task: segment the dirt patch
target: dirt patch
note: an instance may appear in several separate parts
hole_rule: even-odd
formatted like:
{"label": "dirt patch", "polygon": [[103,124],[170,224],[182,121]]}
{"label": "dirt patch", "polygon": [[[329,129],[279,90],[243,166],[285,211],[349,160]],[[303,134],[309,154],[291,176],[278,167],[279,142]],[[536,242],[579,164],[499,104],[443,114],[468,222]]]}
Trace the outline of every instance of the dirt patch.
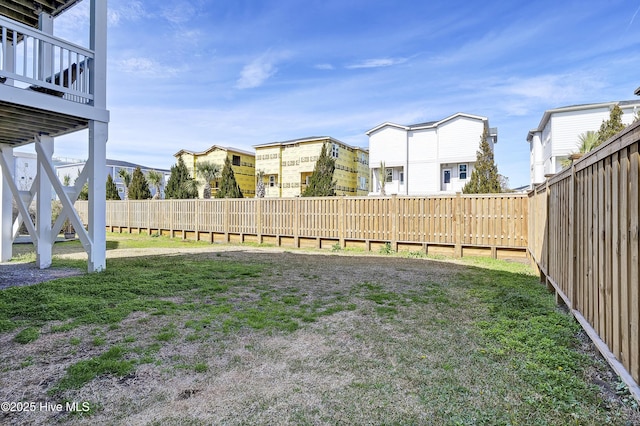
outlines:
{"label": "dirt patch", "polygon": [[21,286],[30,285],[65,277],[81,275],[85,272],[79,269],[67,268],[52,268],[42,269],[38,268],[32,263],[0,263],[0,290],[6,288],[14,286]]}

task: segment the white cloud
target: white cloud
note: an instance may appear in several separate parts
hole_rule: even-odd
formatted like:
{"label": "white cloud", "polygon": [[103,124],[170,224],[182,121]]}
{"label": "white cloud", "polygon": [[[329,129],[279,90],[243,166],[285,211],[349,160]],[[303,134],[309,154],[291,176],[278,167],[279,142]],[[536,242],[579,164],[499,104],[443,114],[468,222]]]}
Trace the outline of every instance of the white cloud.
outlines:
{"label": "white cloud", "polygon": [[144,8],[141,1],[128,1],[123,6],[117,7],[109,8],[108,13],[108,24],[112,26],[116,26],[123,20],[135,21],[146,15],[147,13]]}
{"label": "white cloud", "polygon": [[118,61],[119,70],[129,73],[153,73],[159,66],[151,60],[147,58],[141,57],[137,57],[133,58],[129,58]]}
{"label": "white cloud", "polygon": [[375,68],[383,67],[387,67],[404,63],[409,59],[405,58],[376,58],[374,59],[369,59],[353,64],[345,66],[348,69]]}
{"label": "white cloud", "polygon": [[321,63],[323,64],[318,64],[313,67],[320,70],[334,70],[335,68],[334,66],[328,63]]}
{"label": "white cloud", "polygon": [[276,66],[277,62],[289,56],[286,52],[275,54],[270,52],[270,51],[255,59],[243,67],[239,78],[236,84],[236,88],[241,89],[247,89],[261,86],[264,82],[277,73],[278,69]]}
{"label": "white cloud", "polygon": [[173,24],[178,25],[186,23],[193,19],[197,12],[196,10],[190,2],[172,2],[171,6],[165,8],[162,12],[162,16],[168,21]]}

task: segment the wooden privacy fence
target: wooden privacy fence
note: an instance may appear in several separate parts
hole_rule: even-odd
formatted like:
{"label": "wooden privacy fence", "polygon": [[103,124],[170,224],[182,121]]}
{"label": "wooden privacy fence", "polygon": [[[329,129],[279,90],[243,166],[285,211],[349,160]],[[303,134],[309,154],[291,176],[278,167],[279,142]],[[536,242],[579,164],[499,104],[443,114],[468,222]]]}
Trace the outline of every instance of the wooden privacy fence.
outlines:
{"label": "wooden privacy fence", "polygon": [[[494,257],[526,257],[528,230],[528,199],[526,194],[458,195],[449,196],[417,197],[357,197],[230,199],[107,201],[106,223],[108,230],[119,232],[145,232],[213,242],[251,242],[300,247],[357,247],[374,250],[388,243],[395,250],[420,250],[425,252],[460,256],[467,255],[490,255]],[[77,202],[76,206],[82,218],[86,220],[87,202]]]}
{"label": "wooden privacy fence", "polygon": [[639,232],[638,215],[640,207],[639,184],[639,168],[640,122],[637,122],[615,137],[529,193],[529,236],[530,252],[541,273],[541,278],[554,288],[586,330],[609,362],[630,387],[636,398],[640,398],[640,390],[637,385],[640,378],[640,287]]}

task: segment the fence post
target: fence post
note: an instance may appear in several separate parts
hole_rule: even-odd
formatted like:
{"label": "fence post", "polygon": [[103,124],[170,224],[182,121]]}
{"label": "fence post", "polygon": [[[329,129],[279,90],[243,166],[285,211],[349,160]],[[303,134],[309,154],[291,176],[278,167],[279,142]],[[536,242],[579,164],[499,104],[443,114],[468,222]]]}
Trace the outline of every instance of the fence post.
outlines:
{"label": "fence post", "polygon": [[169,202],[169,234],[170,238],[174,238],[174,234],[173,213],[173,207],[174,201],[170,199]]}
{"label": "fence post", "polygon": [[[542,250],[540,262],[543,266],[543,270],[547,272],[542,274],[541,275],[541,281],[543,280],[542,275],[544,275],[544,282],[548,287],[548,279],[545,273],[549,273],[549,255],[550,251],[549,247],[550,241],[550,206],[550,202],[551,198],[548,177],[545,182],[546,211],[545,214],[545,234],[543,238],[542,245]],[[542,259],[544,256],[544,261]]]}
{"label": "fence post", "polygon": [[454,219],[453,224],[456,228],[453,233],[454,239],[454,257],[462,257],[462,242],[463,238],[462,213],[462,208],[461,193],[457,191],[454,203]]}
{"label": "fence post", "polygon": [[262,216],[262,199],[260,198],[254,198],[255,201],[256,199],[255,217],[257,240],[258,244],[262,244],[263,241],[262,236],[262,223],[263,225]]}
{"label": "fence post", "polygon": [[201,209],[200,208],[200,200],[196,198],[195,203],[195,224],[194,222],[195,241],[199,241],[200,213]]}
{"label": "fence post", "polygon": [[147,206],[148,204],[147,213],[147,227],[148,235],[150,235],[152,234],[151,225],[151,209],[152,203],[151,205],[151,200],[147,200]]}
{"label": "fence post", "polygon": [[300,197],[296,197],[298,198],[294,198],[293,219],[293,227],[294,247],[298,248],[299,246],[300,220],[300,210],[301,212],[300,205],[301,201]]}
{"label": "fence post", "polygon": [[390,210],[391,218],[391,239],[390,243],[393,250],[397,252],[398,250],[398,218],[399,214],[398,209],[398,199],[397,194],[393,194],[391,198],[391,212]]}
{"label": "fence post", "polygon": [[340,197],[338,201],[338,210],[339,232],[339,244],[342,249],[346,247],[345,239],[346,233],[346,216],[345,201],[345,197]]}
{"label": "fence post", "polygon": [[229,202],[230,199],[224,197],[223,202],[223,231],[224,233],[225,243],[228,243],[230,241],[229,236]]}
{"label": "fence post", "polygon": [[577,272],[576,259],[577,261],[576,250],[577,246],[576,235],[576,219],[577,221],[576,212],[576,190],[577,185],[575,175],[575,164],[572,163],[571,168],[571,172],[569,194],[569,259],[571,259],[571,264],[569,268],[568,275],[570,293],[568,296],[570,304],[568,309],[574,309],[577,290],[577,285],[576,280]]}

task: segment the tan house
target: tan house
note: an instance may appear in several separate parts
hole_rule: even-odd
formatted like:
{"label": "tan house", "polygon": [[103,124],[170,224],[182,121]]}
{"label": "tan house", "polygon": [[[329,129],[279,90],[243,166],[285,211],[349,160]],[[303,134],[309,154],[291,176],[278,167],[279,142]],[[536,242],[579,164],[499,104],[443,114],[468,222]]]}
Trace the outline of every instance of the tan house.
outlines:
{"label": "tan house", "polygon": [[[255,196],[255,155],[250,152],[230,147],[225,147],[214,145],[202,152],[194,152],[186,150],[181,150],[174,155],[178,160],[181,156],[189,171],[190,175],[196,179],[200,184],[198,187],[199,197],[202,198],[204,189],[204,181],[198,172],[198,163],[209,162],[218,165],[221,173],[224,165],[225,159],[228,157],[231,163],[235,178],[244,196],[249,198]],[[220,177],[211,183],[212,197],[215,197],[220,183]]]}
{"label": "tan house", "polygon": [[281,142],[277,142],[255,145],[256,155],[256,169],[257,173],[263,172],[266,191],[265,197],[291,197],[300,196],[306,187],[313,172],[317,160],[325,143],[329,145],[329,153],[336,161],[334,176],[336,183],[336,195],[365,196],[369,193],[369,178],[368,151],[363,148],[353,147],[331,137],[311,137]]}

